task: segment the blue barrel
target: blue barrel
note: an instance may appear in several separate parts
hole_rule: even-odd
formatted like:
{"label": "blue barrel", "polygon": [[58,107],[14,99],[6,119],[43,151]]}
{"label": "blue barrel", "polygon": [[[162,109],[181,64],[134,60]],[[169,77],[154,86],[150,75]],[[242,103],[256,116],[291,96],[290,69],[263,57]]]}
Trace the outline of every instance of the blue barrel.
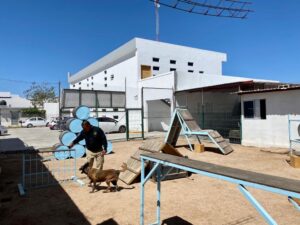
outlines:
{"label": "blue barrel", "polygon": [[99,127],[99,123],[97,119],[92,117],[88,118],[87,120],[92,126]]}
{"label": "blue barrel", "polygon": [[82,125],[81,127],[82,121],[82,120],[74,118],[70,118],[67,122],[66,125],[69,131],[70,131],[74,133],[78,133],[82,131]]}
{"label": "blue barrel", "polygon": [[85,147],[79,144],[77,144],[75,145],[71,148],[75,150],[76,151],[71,151],[71,157],[76,158],[74,157],[79,158],[80,158],[84,156],[85,152]]}
{"label": "blue barrel", "polygon": [[113,148],[112,144],[109,140],[107,143],[107,154],[110,154],[112,152]]}
{"label": "blue barrel", "polygon": [[80,145],[84,145],[85,147],[86,144],[85,139],[81,140],[79,143]]}
{"label": "blue barrel", "polygon": [[[70,156],[70,152],[68,146],[62,145],[63,144],[58,144],[55,146],[55,150],[54,154],[55,158],[59,160],[63,160],[69,158]],[[67,151],[62,151],[62,150],[66,150]]]}
{"label": "blue barrel", "polygon": [[75,139],[76,138],[76,134],[72,132],[69,131],[65,131],[61,133],[59,137],[60,141],[63,145],[69,146]]}
{"label": "blue barrel", "polygon": [[88,119],[90,115],[90,111],[89,107],[82,105],[83,106],[79,106],[74,109],[72,113],[74,117],[75,117],[79,119],[84,120]]}

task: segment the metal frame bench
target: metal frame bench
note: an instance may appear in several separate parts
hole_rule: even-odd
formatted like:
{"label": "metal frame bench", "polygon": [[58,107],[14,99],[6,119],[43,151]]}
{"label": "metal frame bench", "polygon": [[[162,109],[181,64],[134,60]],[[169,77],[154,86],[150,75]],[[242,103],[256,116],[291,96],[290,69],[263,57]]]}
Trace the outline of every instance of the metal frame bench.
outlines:
{"label": "metal frame bench", "polygon": [[[246,187],[254,188],[287,196],[289,201],[300,211],[300,207],[292,198],[296,198],[300,199],[300,181],[291,179],[263,174],[244,170],[227,167],[205,162],[159,153],[154,153],[150,154],[143,154],[140,156],[141,160],[141,179],[140,202],[140,225],[144,225],[144,188],[146,183],[155,171],[157,176],[157,216],[155,224],[161,224],[160,213],[160,209],[161,203],[160,199],[161,175],[161,166],[164,165],[192,172],[201,175],[226,181],[232,183],[237,184],[239,189],[244,196],[255,208],[267,222],[269,224],[276,225],[277,223],[256,199],[251,194]],[[144,164],[146,160],[155,163],[152,169],[145,178]]]}

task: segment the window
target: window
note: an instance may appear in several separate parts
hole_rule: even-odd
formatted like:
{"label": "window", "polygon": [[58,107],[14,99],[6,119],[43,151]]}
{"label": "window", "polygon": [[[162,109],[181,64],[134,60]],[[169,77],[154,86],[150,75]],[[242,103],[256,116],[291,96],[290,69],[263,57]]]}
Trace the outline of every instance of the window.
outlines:
{"label": "window", "polygon": [[93,76],[91,78],[93,81]]}
{"label": "window", "polygon": [[94,90],[94,88],[91,88],[91,90]]}
{"label": "window", "polygon": [[116,112],[118,111],[118,108],[113,108],[113,111]]}
{"label": "window", "polygon": [[107,87],[107,84],[104,84],[104,87]]}
{"label": "window", "polygon": [[193,62],[188,62],[188,66],[193,66]]}
{"label": "window", "polygon": [[36,121],[36,118],[31,118],[28,120],[32,121]]}
{"label": "window", "polygon": [[89,78],[87,78],[87,81],[89,81]]}
{"label": "window", "polygon": [[39,117],[38,120],[40,121],[44,121],[44,119]]}
{"label": "window", "polygon": [[159,69],[159,67],[157,66],[153,66],[153,70],[158,71]]}
{"label": "window", "polygon": [[118,119],[120,117],[118,115],[114,115],[113,117],[114,119]]}
{"label": "window", "polygon": [[247,118],[253,118],[262,119],[266,119],[266,100],[264,99],[256,99],[258,100],[244,101],[243,105],[244,109],[244,117]]}
{"label": "window", "polygon": [[106,112],[106,109],[102,109],[102,112]]}
{"label": "window", "polygon": [[79,87],[79,90],[81,90],[81,87]]}
{"label": "window", "polygon": [[199,71],[200,74],[203,74],[205,72],[203,71]]}
{"label": "window", "polygon": [[260,102],[260,115],[261,119],[266,119],[266,100],[265,99],[261,99]]}
{"label": "window", "polygon": [[150,77],[152,73],[151,68],[151,66],[145,65],[141,65],[141,79],[144,79]]}
{"label": "window", "polygon": [[87,84],[87,87],[89,87],[89,84]]}
{"label": "window", "polygon": [[104,74],[107,74],[107,71],[105,69]]}
{"label": "window", "polygon": [[75,87],[75,85],[72,86]]}
{"label": "window", "polygon": [[195,71],[193,70],[188,70],[189,73],[193,73]]}
{"label": "window", "polygon": [[170,60],[170,64],[176,64],[176,60]]}
{"label": "window", "polygon": [[104,77],[104,80],[107,81],[107,77]]}
{"label": "window", "polygon": [[112,74],[110,78],[111,78],[112,81],[114,78],[114,74]]}
{"label": "window", "polygon": [[91,85],[95,85],[94,84],[92,81]]}
{"label": "window", "polygon": [[7,102],[5,100],[1,100],[0,103],[0,105],[7,105]]}
{"label": "window", "polygon": [[81,85],[81,82],[79,82],[79,85]]}
{"label": "window", "polygon": [[247,118],[254,118],[254,101],[245,101],[244,104],[244,117]]}
{"label": "window", "polygon": [[176,71],[176,68],[170,68],[170,71]]}
{"label": "window", "polygon": [[154,57],[152,58],[153,62],[159,62],[159,58],[156,58]]}

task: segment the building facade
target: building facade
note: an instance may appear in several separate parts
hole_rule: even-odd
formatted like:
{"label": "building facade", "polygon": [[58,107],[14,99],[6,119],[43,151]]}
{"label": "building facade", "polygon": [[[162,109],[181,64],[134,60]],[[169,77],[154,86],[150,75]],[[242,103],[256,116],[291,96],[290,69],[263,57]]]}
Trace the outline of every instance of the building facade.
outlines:
{"label": "building facade", "polygon": [[[135,38],[120,47],[85,68],[74,74],[67,77],[71,88],[78,89],[120,91],[126,91],[126,108],[144,108],[144,123],[146,131],[163,130],[167,130],[174,107],[186,107],[191,111],[197,122],[201,124],[203,117],[199,116],[204,105],[213,110],[215,117],[210,120],[223,120],[224,115],[220,116],[219,111],[226,111],[226,117],[231,116],[233,111],[235,118],[237,116],[238,120],[233,128],[229,124],[227,134],[239,126],[237,123],[240,122],[240,97],[236,95],[232,95],[229,93],[238,91],[239,84],[248,82],[252,83],[277,82],[234,76],[225,76],[222,72],[222,65],[227,59],[227,55],[224,53],[193,48],[189,47],[154,41],[137,38]],[[234,89],[230,88],[223,91],[219,89],[218,93],[215,89],[208,90],[209,87],[214,87],[229,84],[237,84]],[[217,128],[223,124],[218,122],[213,128]],[[202,125],[211,125],[212,123],[202,123]],[[238,106],[239,110],[235,111]]]}
{"label": "building facade", "polygon": [[0,121],[1,125],[8,126],[18,126],[19,124],[19,120],[21,116],[21,110],[25,108],[29,108],[33,106],[32,105],[30,101],[17,95],[12,94],[9,92],[0,92]]}

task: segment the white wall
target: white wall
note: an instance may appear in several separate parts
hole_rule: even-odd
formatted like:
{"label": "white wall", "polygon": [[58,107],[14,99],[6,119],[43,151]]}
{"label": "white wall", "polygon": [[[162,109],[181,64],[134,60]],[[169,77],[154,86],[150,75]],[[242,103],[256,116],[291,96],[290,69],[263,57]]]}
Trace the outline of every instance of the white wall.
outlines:
{"label": "white wall", "polygon": [[[269,92],[262,93],[248,94],[242,95],[242,106],[244,101],[247,101],[257,99],[266,99],[266,110],[267,116],[265,120],[261,119],[252,119],[244,118],[243,113],[243,106],[242,109],[242,144],[247,146],[270,147],[289,147],[288,115],[289,114],[294,114],[294,117],[300,119],[300,106],[299,102],[300,96],[300,90],[289,90],[291,91]],[[295,125],[292,129],[293,134],[297,132]]]}
{"label": "white wall", "polygon": [[[149,106],[148,102],[151,101],[159,100],[164,99],[169,99],[171,104],[171,107],[169,107],[169,118],[171,118],[172,112],[174,108],[174,81],[175,77],[174,72],[170,72],[163,74],[153,77],[147,78],[142,80],[138,83],[139,91],[140,94],[143,87],[144,89],[143,93],[144,105],[144,113],[145,117],[144,122],[144,127],[145,131],[149,131],[149,129],[148,125],[150,125],[148,119],[151,115],[149,114],[153,115],[155,111],[159,111],[161,106],[160,103],[155,103],[151,105],[151,110],[149,110]],[[140,103],[139,107],[141,107],[141,93],[139,96],[139,99]],[[164,121],[168,121],[165,115],[164,117],[166,118]],[[166,112],[166,110],[162,111]]]}
{"label": "white wall", "polygon": [[16,108],[27,108],[32,107],[32,105],[30,101],[31,100],[29,100],[25,98],[20,97],[19,95],[10,95],[10,97],[6,98],[4,98],[0,97],[0,101],[3,100],[5,100],[7,103],[7,107]]}
{"label": "white wall", "polygon": [[[79,88],[86,90],[94,90],[121,91],[125,91],[125,85],[127,94],[126,97],[126,103],[127,107],[135,108],[138,103],[137,74],[137,57],[135,56],[133,57],[113,66],[113,67],[109,68],[81,81],[74,84],[70,84],[70,88],[78,89]],[[126,79],[126,86],[125,83],[125,77]],[[105,84],[107,85],[105,88]]]}
{"label": "white wall", "polygon": [[170,112],[170,106],[169,106],[160,100],[153,100],[151,101],[147,101],[147,109],[148,107],[147,120],[145,120],[149,123],[146,125],[149,132],[150,131],[168,131],[170,123],[170,117],[171,119]]}
{"label": "white wall", "polygon": [[[139,75],[140,73],[140,65],[159,66],[159,71],[153,71],[152,69],[153,74],[159,74],[169,72],[171,68],[176,68],[177,71],[186,72],[189,70],[193,70],[193,72],[188,74],[199,74],[199,71],[203,71],[205,74],[209,74],[222,75],[222,62],[226,62],[226,54],[218,52],[210,51],[199,49],[167,43],[159,42],[136,38],[136,45],[139,56],[138,64],[139,66]],[[159,62],[154,62],[152,57],[159,58]],[[170,60],[176,60],[176,64],[170,64]],[[193,62],[193,66],[188,66],[188,62]]]}
{"label": "white wall", "polygon": [[55,118],[59,117],[59,103],[44,103],[44,109],[46,112],[46,119],[48,120],[52,120],[50,119]]}

